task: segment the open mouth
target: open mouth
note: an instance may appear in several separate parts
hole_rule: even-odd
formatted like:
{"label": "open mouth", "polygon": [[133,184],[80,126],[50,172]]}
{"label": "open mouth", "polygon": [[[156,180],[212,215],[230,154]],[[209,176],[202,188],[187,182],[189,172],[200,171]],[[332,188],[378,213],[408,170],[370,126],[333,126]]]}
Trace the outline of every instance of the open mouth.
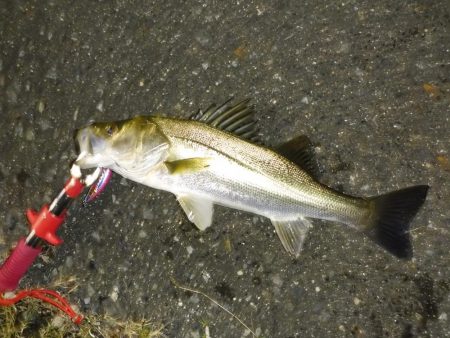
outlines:
{"label": "open mouth", "polygon": [[75,163],[83,169],[98,167],[107,167],[115,162],[111,159],[107,140],[95,134],[91,127],[86,127],[81,129],[80,129],[75,132],[75,145],[77,149],[78,154],[81,155],[76,161]]}
{"label": "open mouth", "polygon": [[79,155],[78,159],[76,160],[76,164],[85,169],[98,166],[97,161],[97,156],[95,156],[95,150],[93,146],[93,142],[94,138],[88,128],[84,128],[75,131],[74,137],[75,145],[76,150]]}
{"label": "open mouth", "polygon": [[75,136],[74,137],[76,150],[78,154],[84,153],[93,155],[93,148],[90,139],[91,139],[89,133],[86,129],[80,129],[75,132]]}
{"label": "open mouth", "polygon": [[80,144],[79,144],[77,136],[78,136],[79,129],[77,129],[73,132],[73,136],[72,136],[74,143],[75,151],[78,155],[81,151],[80,148]]}

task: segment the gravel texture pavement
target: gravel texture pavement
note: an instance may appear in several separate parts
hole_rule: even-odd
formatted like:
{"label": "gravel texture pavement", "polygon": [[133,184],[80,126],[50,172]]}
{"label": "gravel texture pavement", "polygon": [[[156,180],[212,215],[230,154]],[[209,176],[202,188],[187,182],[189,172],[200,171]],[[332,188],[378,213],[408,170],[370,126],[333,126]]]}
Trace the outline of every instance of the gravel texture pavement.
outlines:
{"label": "gravel texture pavement", "polygon": [[298,260],[286,255],[268,219],[217,206],[213,226],[202,234],[187,219],[171,194],[136,184],[115,175],[104,195],[87,207],[76,204],[60,234],[66,242],[37,262],[21,285],[43,285],[60,275],[76,275],[81,286],[70,297],[84,311],[107,313],[122,318],[143,318],[164,322],[167,337],[204,337],[206,329],[211,337],[250,337],[252,333],[216,304],[202,294],[180,290],[170,280],[205,293],[242,320],[259,337],[450,337],[450,152],[450,4],[448,0],[378,1],[272,1],[268,0],[228,1],[24,1],[0,0],[0,251],[5,252],[27,230],[23,210],[50,201],[68,176],[69,162],[76,156],[73,144],[73,131],[93,120],[115,120],[147,113],[184,117],[214,102],[251,97],[256,109],[261,138],[269,146],[304,133],[312,139],[323,171],[322,182],[353,195],[371,196],[416,184],[430,184],[428,199],[412,224],[415,258],[409,263],[396,259],[350,228],[328,222],[315,222]]}

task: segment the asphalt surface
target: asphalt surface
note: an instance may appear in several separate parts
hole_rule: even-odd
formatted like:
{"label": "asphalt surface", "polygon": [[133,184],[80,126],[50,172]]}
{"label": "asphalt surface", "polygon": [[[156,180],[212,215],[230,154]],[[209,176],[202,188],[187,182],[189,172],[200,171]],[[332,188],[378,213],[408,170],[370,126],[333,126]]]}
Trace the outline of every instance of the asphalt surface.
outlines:
{"label": "asphalt surface", "polygon": [[301,256],[295,260],[285,253],[268,219],[217,206],[212,227],[202,234],[189,223],[172,195],[127,181],[116,175],[104,195],[87,207],[76,204],[60,234],[65,243],[36,263],[21,286],[45,285],[58,276],[76,275],[80,285],[70,298],[85,312],[106,313],[122,318],[144,318],[163,322],[168,337],[202,337],[207,327],[211,337],[251,337],[250,331],[204,295],[180,290],[171,283],[171,279],[209,295],[250,327],[258,336],[275,337],[450,337],[450,233],[450,152],[450,4],[447,0],[427,1],[190,1],[0,1],[0,207],[1,251],[5,253],[27,230],[23,210],[50,201],[68,176],[69,162],[76,156],[72,136],[74,130],[93,120],[114,120],[142,114],[161,114],[184,117],[214,102],[251,97],[256,108],[262,140],[271,146],[303,133],[312,138],[323,173],[322,182],[354,195],[371,196],[419,183],[432,186],[425,205],[412,223],[415,257],[410,263],[396,259],[350,228],[328,222],[317,222],[310,232]]}

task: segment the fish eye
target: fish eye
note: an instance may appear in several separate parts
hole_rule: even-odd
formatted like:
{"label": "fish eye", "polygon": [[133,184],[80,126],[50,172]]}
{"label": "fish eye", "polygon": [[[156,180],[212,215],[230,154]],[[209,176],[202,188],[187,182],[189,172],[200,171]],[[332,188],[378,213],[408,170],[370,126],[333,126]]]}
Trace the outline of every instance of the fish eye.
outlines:
{"label": "fish eye", "polygon": [[112,136],[116,131],[117,129],[118,128],[112,125],[107,125],[105,128],[106,133],[110,136]]}

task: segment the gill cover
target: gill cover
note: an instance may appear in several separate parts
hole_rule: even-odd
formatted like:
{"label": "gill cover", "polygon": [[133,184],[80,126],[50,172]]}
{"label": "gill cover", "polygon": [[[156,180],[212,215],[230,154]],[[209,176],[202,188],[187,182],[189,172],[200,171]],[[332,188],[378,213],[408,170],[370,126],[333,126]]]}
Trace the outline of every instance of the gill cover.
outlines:
{"label": "gill cover", "polygon": [[106,122],[96,123],[81,129],[77,133],[76,138],[81,152],[86,153],[83,157],[77,164],[83,168],[94,167],[102,167],[107,168],[124,173],[140,173],[165,159],[168,155],[169,141],[150,117],[136,117],[131,119],[114,122]]}
{"label": "gill cover", "polygon": [[111,156],[115,163],[123,169],[130,171],[134,169],[138,169],[149,168],[163,161],[168,155],[168,151],[170,144],[168,139],[160,130],[150,117],[139,117],[119,122],[116,127],[114,132],[110,137],[110,148]]}

